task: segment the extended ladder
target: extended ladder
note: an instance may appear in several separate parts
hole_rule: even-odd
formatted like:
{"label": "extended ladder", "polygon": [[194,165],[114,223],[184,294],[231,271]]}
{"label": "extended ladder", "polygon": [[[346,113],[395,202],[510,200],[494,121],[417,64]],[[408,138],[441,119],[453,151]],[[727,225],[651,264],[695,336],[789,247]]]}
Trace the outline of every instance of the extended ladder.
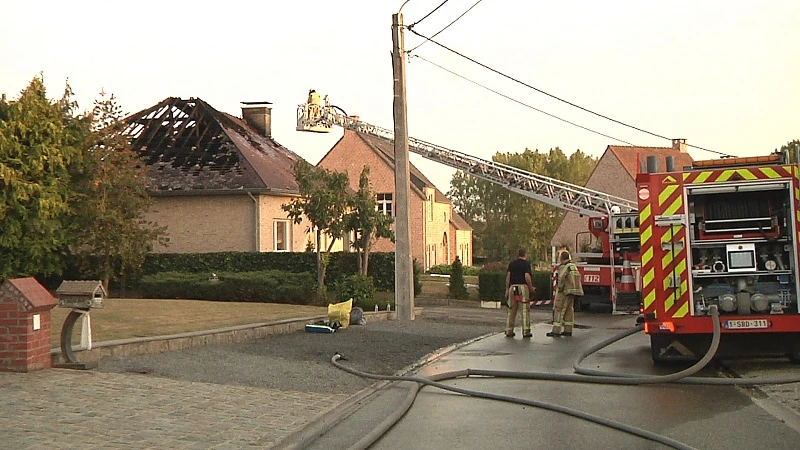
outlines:
{"label": "extended ladder", "polygon": [[[637,204],[629,200],[600,192],[552,178],[540,175],[501,163],[485,160],[421,140],[409,137],[409,151],[429,159],[457,169],[476,177],[502,186],[507,189],[525,196],[569,211],[588,216],[607,216],[612,213],[636,212]],[[337,112],[333,106],[320,106],[318,111],[313,111],[314,119],[309,121],[310,108],[308,104],[299,104],[297,111],[297,131],[330,132],[335,125],[351,130],[390,141],[394,140],[394,133],[390,130],[363,122],[354,117]],[[614,206],[618,207],[620,211],[611,211]]]}

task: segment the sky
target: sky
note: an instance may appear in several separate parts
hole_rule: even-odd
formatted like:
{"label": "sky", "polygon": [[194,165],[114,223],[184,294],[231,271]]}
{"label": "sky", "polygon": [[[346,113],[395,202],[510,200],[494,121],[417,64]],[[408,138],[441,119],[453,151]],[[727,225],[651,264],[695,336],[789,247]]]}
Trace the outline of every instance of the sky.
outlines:
{"label": "sky", "polygon": [[[497,152],[548,151],[556,146],[569,155],[577,150],[599,157],[608,145],[670,146],[670,141],[612,122],[538,92],[525,84],[612,119],[669,138],[686,138],[688,144],[738,156],[763,155],[800,136],[800,6],[797,0],[732,1],[710,0],[674,0],[669,2],[564,0],[557,1],[482,0],[468,13],[436,37],[435,41],[523,83],[519,83],[486,69],[429,41],[412,52],[407,64],[408,127],[410,136],[488,160]],[[15,99],[33,77],[42,74],[50,97],[59,98],[68,79],[81,109],[89,110],[101,91],[114,94],[126,113],[141,111],[168,97],[201,98],[220,111],[241,116],[241,101],[272,101],[272,133],[275,140],[315,164],[343,134],[340,128],[329,134],[295,132],[295,110],[311,88],[329,96],[332,103],[372,124],[392,129],[391,20],[403,1],[365,0],[242,1],[206,2],[140,0],[136,2],[25,0],[4,0],[0,6],[0,91]],[[424,36],[432,36],[475,4],[477,0],[450,0],[422,21],[442,0],[411,0],[402,8],[404,22]],[[445,193],[454,170],[412,154],[411,161]],[[509,100],[436,67],[432,62],[516,100]],[[426,41],[405,30],[406,50]],[[519,102],[605,135],[596,134],[526,107]],[[717,154],[689,148],[694,159],[717,158]]]}

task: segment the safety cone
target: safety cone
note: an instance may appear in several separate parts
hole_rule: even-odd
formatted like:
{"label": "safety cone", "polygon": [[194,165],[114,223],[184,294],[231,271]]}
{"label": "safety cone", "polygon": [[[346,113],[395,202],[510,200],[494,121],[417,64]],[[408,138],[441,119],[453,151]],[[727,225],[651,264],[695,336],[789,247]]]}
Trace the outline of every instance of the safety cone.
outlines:
{"label": "safety cone", "polygon": [[621,292],[635,292],[636,290],[635,281],[632,267],[629,260],[625,259],[623,263],[621,282],[619,290]]}

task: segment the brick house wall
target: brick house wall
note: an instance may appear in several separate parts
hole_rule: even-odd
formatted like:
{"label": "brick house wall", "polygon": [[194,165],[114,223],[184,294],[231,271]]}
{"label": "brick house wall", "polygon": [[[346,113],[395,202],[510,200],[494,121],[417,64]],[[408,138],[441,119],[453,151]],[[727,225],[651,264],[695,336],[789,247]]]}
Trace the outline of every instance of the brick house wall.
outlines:
{"label": "brick house wall", "polygon": [[[456,253],[452,244],[450,219],[452,214],[452,206],[446,198],[432,186],[426,186],[421,189],[412,183],[409,200],[410,216],[411,251],[413,257],[425,269],[430,267],[433,260],[440,264],[449,264],[455,257]],[[360,174],[365,166],[370,167],[370,182],[372,190],[377,194],[392,194],[393,203],[392,210],[395,211],[394,201],[396,201],[394,167],[393,159],[386,155],[372,148],[370,143],[353,131],[346,130],[343,136],[320,161],[317,165],[323,168],[348,174],[351,188],[357,191]],[[394,252],[394,245],[389,239],[382,239],[374,244],[372,251],[381,252]],[[470,254],[471,252],[471,231],[470,233]],[[380,145],[392,145],[385,142]]]}
{"label": "brick house wall", "polygon": [[[258,205],[245,193],[224,195],[180,195],[172,196],[160,195],[153,197],[154,203],[145,218],[167,227],[167,232],[170,242],[168,247],[154,245],[153,253],[201,253],[235,251],[247,252],[258,251],[275,251],[275,221],[288,222],[290,245],[287,251],[305,251],[307,223],[295,225],[290,223],[281,205],[290,201],[291,197],[285,196],[253,195],[258,201]],[[258,214],[258,227],[256,223],[256,214]],[[256,235],[257,226],[259,231]]]}
{"label": "brick house wall", "polygon": [[[620,161],[610,152],[605,152],[598,162],[595,169],[586,184],[586,188],[628,199],[635,199],[636,191],[634,179],[629,174]],[[551,245],[558,247],[566,245],[572,251],[580,250],[580,246],[589,243],[591,235],[587,233],[588,229],[588,217],[571,212],[566,214],[551,241]],[[583,233],[579,236],[576,250],[576,238],[580,232]]]}

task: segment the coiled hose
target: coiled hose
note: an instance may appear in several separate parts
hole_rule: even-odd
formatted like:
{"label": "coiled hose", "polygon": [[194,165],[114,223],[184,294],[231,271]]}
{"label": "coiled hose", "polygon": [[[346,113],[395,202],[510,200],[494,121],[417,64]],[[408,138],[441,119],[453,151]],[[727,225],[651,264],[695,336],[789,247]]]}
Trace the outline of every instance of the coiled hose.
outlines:
{"label": "coiled hose", "polygon": [[800,382],[800,375],[791,376],[764,377],[748,379],[716,379],[691,376],[706,366],[714,357],[718,349],[721,337],[718,307],[713,305],[709,310],[713,326],[712,342],[708,351],[701,359],[690,367],[672,374],[658,376],[610,372],[584,368],[579,365],[584,359],[611,344],[641,331],[644,328],[640,325],[603,341],[586,350],[574,361],[573,368],[576,374],[556,374],[540,372],[503,371],[480,369],[466,369],[438,374],[429,378],[414,376],[388,376],[365,373],[342,365],[339,361],[343,359],[342,355],[336,353],[330,361],[334,366],[349,373],[369,379],[392,381],[409,381],[414,383],[401,407],[382,421],[378,426],[352,446],[351,449],[365,449],[372,445],[403,417],[412,406],[420,389],[425,386],[432,386],[445,390],[470,396],[536,407],[565,414],[615,429],[677,449],[691,449],[692,447],[667,437],[629,425],[562,406],[549,403],[461,388],[444,384],[440,381],[473,376],[518,379],[530,379],[618,385],[634,385],[675,383],[713,385],[749,385],[780,384]]}

